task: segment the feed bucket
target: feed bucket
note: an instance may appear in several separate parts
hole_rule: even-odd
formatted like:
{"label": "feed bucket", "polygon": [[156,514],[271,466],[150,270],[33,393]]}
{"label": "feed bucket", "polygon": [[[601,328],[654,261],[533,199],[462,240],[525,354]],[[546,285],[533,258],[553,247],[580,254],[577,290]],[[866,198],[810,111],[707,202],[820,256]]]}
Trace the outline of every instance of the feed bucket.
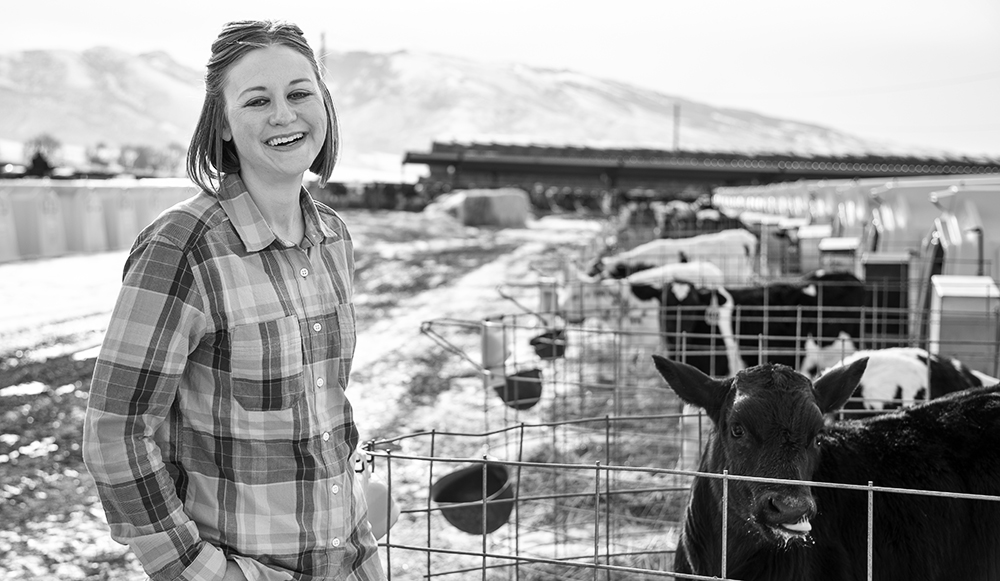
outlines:
{"label": "feed bucket", "polygon": [[[431,490],[431,499],[440,506],[442,514],[446,520],[461,531],[471,534],[485,534],[494,532],[507,522],[513,507],[513,488],[506,467],[498,464],[487,462],[484,475],[483,462],[462,468],[443,477],[433,484]],[[485,522],[484,519],[484,479],[485,483]]]}
{"label": "feed bucket", "polygon": [[505,384],[493,386],[495,390],[507,406],[519,410],[526,410],[536,405],[540,400],[542,392],[541,370],[535,368],[520,371],[505,377]]}
{"label": "feed bucket", "polygon": [[506,340],[505,326],[502,322],[484,321],[482,331],[482,365],[485,369],[492,370],[502,368],[509,355]]}
{"label": "feed bucket", "polygon": [[536,354],[544,360],[553,359],[564,357],[567,344],[566,333],[564,329],[556,329],[544,333],[531,339],[530,344],[534,349]]}
{"label": "feed bucket", "polygon": [[539,313],[556,313],[558,310],[557,280],[553,278],[546,277],[540,280],[539,289]]}

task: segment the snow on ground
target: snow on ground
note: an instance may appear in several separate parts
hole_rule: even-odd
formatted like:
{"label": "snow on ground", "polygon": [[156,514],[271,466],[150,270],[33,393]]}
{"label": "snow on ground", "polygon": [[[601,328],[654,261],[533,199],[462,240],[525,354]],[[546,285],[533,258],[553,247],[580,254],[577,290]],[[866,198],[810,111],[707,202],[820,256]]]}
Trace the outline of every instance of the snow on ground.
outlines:
{"label": "snow on ground", "polygon": [[[44,346],[54,349],[91,347],[100,343],[121,284],[122,271],[127,255],[126,251],[104,253],[0,264],[0,354],[15,349]],[[69,341],[72,345],[60,347],[51,344],[53,340],[62,343]],[[36,352],[34,357],[38,358],[43,354]]]}
{"label": "snow on ground", "polygon": [[[437,370],[435,357],[443,349],[421,333],[422,322],[452,319],[476,323],[496,314],[519,313],[538,304],[537,278],[600,235],[598,222],[556,217],[530,221],[527,228],[468,232],[416,215],[401,212],[388,218],[344,214],[357,242],[358,253],[390,267],[389,277],[398,276],[402,282],[396,302],[373,315],[370,311],[358,332],[357,350],[349,391],[362,439],[408,434],[434,429],[473,434],[514,419],[492,415],[500,406],[485,410],[483,383],[468,361],[450,359]],[[119,288],[125,251],[0,265],[0,354],[11,355],[11,349],[26,349],[35,361],[70,352],[91,359],[100,343]],[[420,546],[430,518],[440,523],[439,515],[427,516],[429,467],[426,461],[395,460],[391,474],[395,497],[405,511],[394,530],[396,544]],[[500,252],[482,252],[483,261],[429,285],[409,285],[412,272],[396,272],[396,264],[422,265],[462,246],[475,248],[476,243]],[[58,527],[83,540],[82,547],[103,547],[111,541],[100,518],[87,517],[87,522],[38,523],[37,534],[22,529],[16,539],[60,539],[53,531]],[[422,578],[427,554],[401,549],[392,551],[393,578],[408,580]],[[482,541],[452,527],[436,527],[433,546],[478,551]],[[436,451],[436,456],[482,457],[481,438],[468,436]],[[117,579],[130,579],[136,565],[118,549],[99,549],[116,558]],[[19,555],[13,571],[39,570],[35,578],[44,578],[40,554]],[[467,333],[453,337],[473,361],[481,361],[478,337]],[[413,384],[428,376],[441,390],[421,401]],[[459,557],[435,556],[435,570],[452,571],[461,568]],[[39,386],[25,382],[0,395],[37,392]],[[83,579],[83,571],[65,570],[59,579]],[[75,567],[90,554],[80,550],[66,565]],[[488,449],[494,457],[510,458],[502,447]],[[386,461],[375,468],[382,478],[390,476]],[[496,537],[508,544],[515,534],[510,526],[507,533]],[[99,517],[96,498],[85,505]],[[540,413],[541,405],[523,414],[522,419]],[[518,305],[499,293],[500,285]],[[525,340],[518,348],[530,350]],[[0,533],[0,550],[5,539]]]}

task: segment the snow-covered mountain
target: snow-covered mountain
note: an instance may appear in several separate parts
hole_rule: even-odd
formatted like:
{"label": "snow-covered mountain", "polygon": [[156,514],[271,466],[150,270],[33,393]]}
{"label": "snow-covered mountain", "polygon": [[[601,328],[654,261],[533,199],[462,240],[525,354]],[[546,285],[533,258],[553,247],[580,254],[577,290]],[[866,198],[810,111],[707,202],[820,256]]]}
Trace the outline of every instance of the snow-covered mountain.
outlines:
{"label": "snow-covered mountain", "polygon": [[[326,57],[327,81],[338,109],[344,142],[340,174],[400,176],[404,151],[429,151],[432,141],[491,142],[635,148],[673,148],[675,106],[679,107],[678,141],[682,149],[752,153],[775,152],[822,155],[881,153],[931,156],[942,152],[868,141],[828,127],[713,106],[614,81],[600,79],[570,71],[470,61],[459,57],[401,51],[389,54],[359,52],[331,53]],[[138,144],[162,146],[174,143],[187,146],[203,99],[202,73],[176,63],[164,52],[134,55],[106,47],[81,51],[29,51],[0,54],[0,140],[23,142],[45,132],[64,143],[84,146]]]}

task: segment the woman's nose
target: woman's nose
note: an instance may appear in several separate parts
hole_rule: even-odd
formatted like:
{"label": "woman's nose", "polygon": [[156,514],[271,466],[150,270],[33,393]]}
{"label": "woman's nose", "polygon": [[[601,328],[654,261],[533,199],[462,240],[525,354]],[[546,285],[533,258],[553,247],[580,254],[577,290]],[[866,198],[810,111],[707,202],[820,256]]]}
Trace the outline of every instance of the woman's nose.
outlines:
{"label": "woman's nose", "polygon": [[295,113],[291,106],[286,101],[280,100],[275,102],[271,116],[271,123],[275,125],[284,125],[290,123],[295,117]]}

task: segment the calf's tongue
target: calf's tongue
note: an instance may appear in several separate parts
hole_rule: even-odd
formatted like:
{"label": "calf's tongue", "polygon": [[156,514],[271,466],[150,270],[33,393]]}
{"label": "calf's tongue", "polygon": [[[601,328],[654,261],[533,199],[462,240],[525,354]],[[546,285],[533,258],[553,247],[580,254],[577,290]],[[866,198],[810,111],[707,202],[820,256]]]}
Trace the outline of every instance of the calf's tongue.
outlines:
{"label": "calf's tongue", "polygon": [[811,525],[809,519],[804,519],[795,523],[785,523],[779,526],[785,529],[791,531],[799,533],[807,533],[811,531]]}

